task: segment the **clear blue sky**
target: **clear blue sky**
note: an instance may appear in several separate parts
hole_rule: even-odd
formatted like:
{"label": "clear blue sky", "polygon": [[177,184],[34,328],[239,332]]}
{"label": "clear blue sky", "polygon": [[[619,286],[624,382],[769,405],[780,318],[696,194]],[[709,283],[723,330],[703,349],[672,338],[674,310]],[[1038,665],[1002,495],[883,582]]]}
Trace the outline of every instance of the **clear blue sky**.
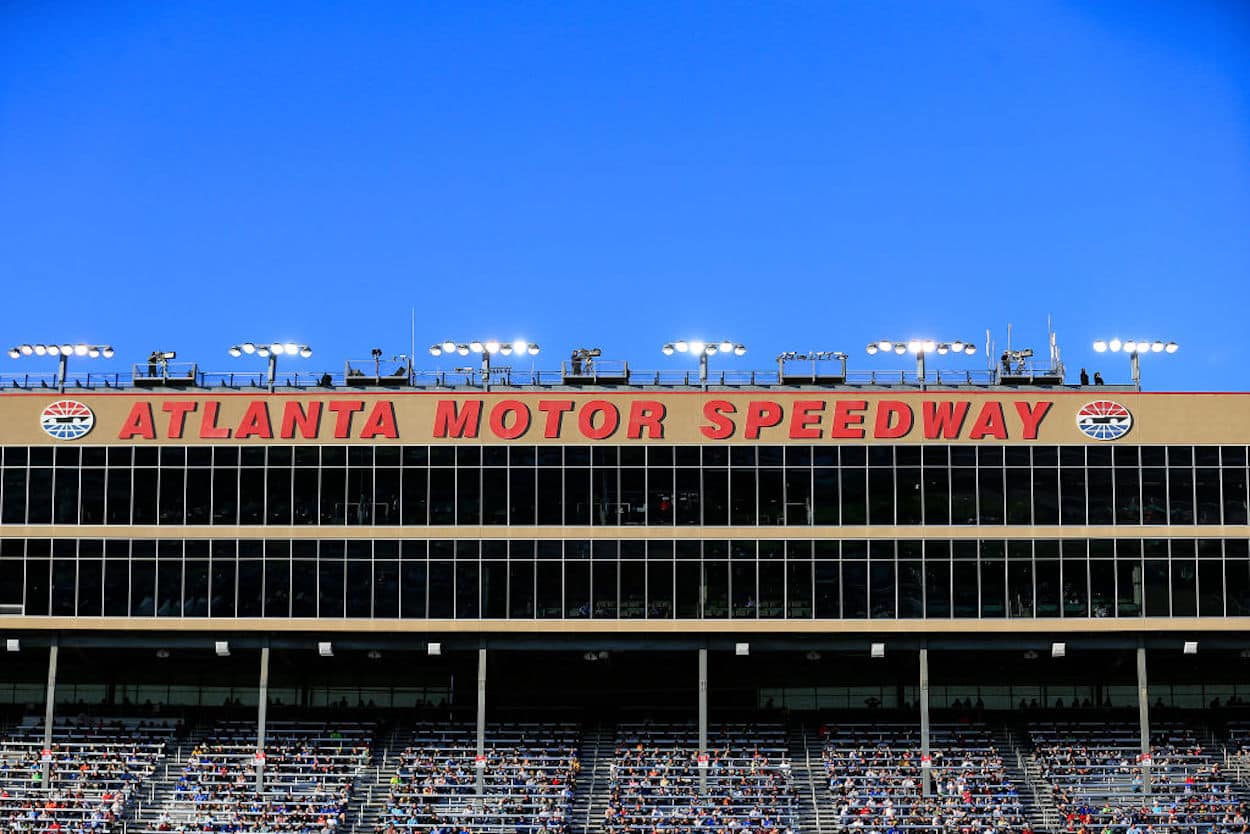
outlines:
{"label": "clear blue sky", "polygon": [[[1053,312],[1069,370],[1101,368],[1109,382],[1127,379],[1127,360],[1091,354],[1090,339],[1101,334],[1178,340],[1177,355],[1143,359],[1145,387],[1156,390],[1250,390],[1245,348],[1250,297],[1250,5],[1236,0],[1096,2],[475,3],[7,2],[0,8],[0,341],[89,340],[116,344],[116,367],[168,347],[212,370],[252,367],[225,354],[230,343],[251,338],[308,341],[317,352],[302,368],[341,370],[341,359],[408,349],[410,308],[416,307],[418,350],[441,339],[523,335],[544,345],[540,367],[555,367],[573,346],[596,344],[640,368],[685,368],[689,358],[661,356],[660,344],[681,336],[730,337],[749,345],[744,359],[713,359],[715,367],[767,368],[786,349],[849,350],[853,368],[903,367],[901,359],[865,356],[869,339],[915,335],[1004,340],[1011,321],[1017,345],[1044,346],[1046,315]],[[44,370],[50,361],[0,357],[0,371]]]}

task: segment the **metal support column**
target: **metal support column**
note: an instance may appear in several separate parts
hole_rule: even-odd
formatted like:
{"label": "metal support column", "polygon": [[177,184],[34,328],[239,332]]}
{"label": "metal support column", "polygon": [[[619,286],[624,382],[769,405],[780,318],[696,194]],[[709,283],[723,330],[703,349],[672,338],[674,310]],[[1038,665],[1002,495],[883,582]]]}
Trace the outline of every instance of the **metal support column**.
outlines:
{"label": "metal support column", "polygon": [[1144,646],[1139,645],[1136,652],[1137,658],[1138,694],[1139,708],[1142,784],[1143,796],[1150,796],[1152,792],[1151,787],[1151,774],[1152,758],[1150,745],[1149,704],[1147,678],[1146,651]]}
{"label": "metal support column", "polygon": [[256,782],[256,790],[258,794],[262,792],[264,788],[265,750],[266,726],[268,699],[269,671],[270,650],[268,646],[263,646],[261,650],[258,701],[258,722],[255,760]]}
{"label": "metal support column", "polygon": [[50,647],[47,682],[44,723],[43,747],[41,756],[42,762],[42,785],[45,790],[51,790],[51,768],[52,764],[50,752],[52,748],[55,696],[59,646],[55,637]]}
{"label": "metal support column", "polygon": [[919,652],[919,683],[920,693],[919,697],[921,732],[921,766],[922,796],[930,797],[932,793],[931,779],[930,732],[929,670],[928,657],[928,648],[921,648]]}
{"label": "metal support column", "polygon": [[486,667],[487,649],[479,647],[478,662],[477,711],[476,716],[476,755],[475,759],[476,779],[476,792],[479,804],[483,802],[485,787],[485,738],[486,716]]}
{"label": "metal support column", "polygon": [[698,752],[699,788],[701,794],[706,794],[707,788],[707,775],[709,766],[707,741],[708,713],[707,695],[708,689],[707,648],[699,648],[698,653],[698,721],[699,745]]}

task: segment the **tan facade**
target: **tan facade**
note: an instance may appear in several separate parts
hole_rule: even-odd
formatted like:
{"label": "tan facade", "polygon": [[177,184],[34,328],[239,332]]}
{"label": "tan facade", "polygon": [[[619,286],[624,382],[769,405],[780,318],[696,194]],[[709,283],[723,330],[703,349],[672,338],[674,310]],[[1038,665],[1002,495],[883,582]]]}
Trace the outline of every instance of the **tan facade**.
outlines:
{"label": "tan facade", "polygon": [[[372,392],[332,391],[321,395],[205,392],[157,394],[130,393],[4,394],[0,399],[0,443],[22,445],[93,444],[320,444],[343,443],[414,444],[474,443],[561,444],[710,444],[1003,443],[1080,444],[1099,443],[1080,430],[1077,417],[1092,403],[1109,402],[1127,410],[1129,427],[1121,441],[1138,445],[1250,443],[1250,394],[1106,393],[1088,388],[1077,391],[972,392],[954,389],[919,392],[833,390],[677,391],[642,389],[628,391]],[[91,421],[90,431],[75,440],[55,439],[42,429],[43,421]],[[66,401],[86,406],[90,414],[41,416],[49,406]]]}

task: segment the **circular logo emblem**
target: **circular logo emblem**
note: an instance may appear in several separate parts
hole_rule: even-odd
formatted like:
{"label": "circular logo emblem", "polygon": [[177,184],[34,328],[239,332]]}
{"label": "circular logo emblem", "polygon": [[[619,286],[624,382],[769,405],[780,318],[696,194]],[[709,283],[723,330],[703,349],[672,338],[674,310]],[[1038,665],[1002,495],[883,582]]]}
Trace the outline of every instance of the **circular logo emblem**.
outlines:
{"label": "circular logo emblem", "polygon": [[40,416],[41,427],[51,437],[61,440],[75,440],[83,437],[91,431],[94,425],[94,414],[87,405],[71,400],[62,400],[51,403],[43,410]]}
{"label": "circular logo emblem", "polygon": [[1132,414],[1123,406],[1113,401],[1100,400],[1086,404],[1077,412],[1076,423],[1081,432],[1090,438],[1101,441],[1118,439],[1129,432],[1133,424]]}

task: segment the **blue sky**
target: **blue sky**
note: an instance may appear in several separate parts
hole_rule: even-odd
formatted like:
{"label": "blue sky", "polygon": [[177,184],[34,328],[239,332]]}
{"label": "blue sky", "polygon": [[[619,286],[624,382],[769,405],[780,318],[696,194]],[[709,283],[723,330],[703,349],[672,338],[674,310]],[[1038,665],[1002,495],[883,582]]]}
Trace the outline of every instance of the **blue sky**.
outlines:
{"label": "blue sky", "polygon": [[[1047,313],[1053,314],[1071,375],[1083,365],[1125,382],[1128,361],[1091,353],[1095,335],[1176,339],[1180,352],[1142,360],[1148,390],[1250,390],[1243,345],[1250,284],[1250,6],[1232,1],[1157,2],[417,3],[14,3],[0,9],[0,341],[83,340],[114,343],[117,368],[161,347],[218,371],[252,366],[225,353],[239,339],[293,339],[315,347],[307,370],[341,369],[341,359],[408,349],[410,308],[416,308],[418,349],[445,338],[526,337],[543,345],[539,367],[555,367],[572,346],[596,345],[639,368],[682,369],[690,359],[660,355],[660,344],[685,335],[745,342],[747,357],[712,360],[720,368],[770,368],[776,352],[793,349],[848,350],[853,369],[903,367],[901,359],[865,356],[864,343],[883,337],[994,338],[1043,349]],[[50,360],[0,358],[0,372],[45,370]]]}

